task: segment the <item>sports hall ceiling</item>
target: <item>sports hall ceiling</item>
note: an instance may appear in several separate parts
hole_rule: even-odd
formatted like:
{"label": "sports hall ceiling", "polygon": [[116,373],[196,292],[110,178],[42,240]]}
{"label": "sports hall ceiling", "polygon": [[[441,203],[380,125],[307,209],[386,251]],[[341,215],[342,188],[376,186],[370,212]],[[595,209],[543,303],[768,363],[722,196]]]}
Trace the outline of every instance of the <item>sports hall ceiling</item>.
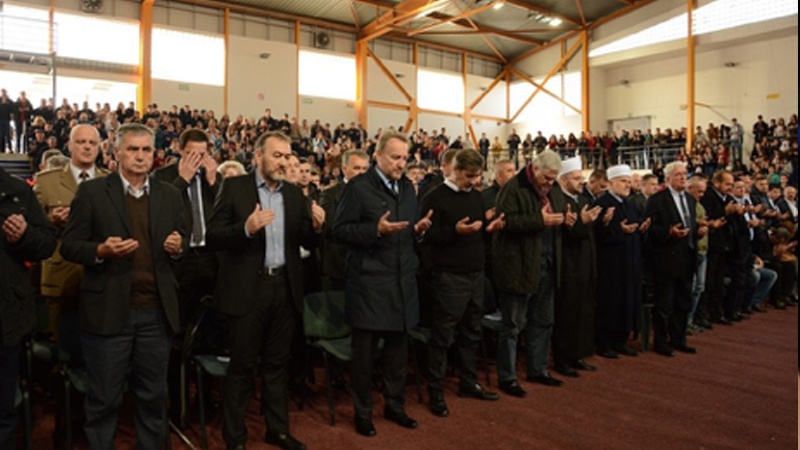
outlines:
{"label": "sports hall ceiling", "polygon": [[362,38],[412,39],[489,56],[493,60],[507,61],[565,34],[603,22],[654,1],[650,0],[240,0],[228,1],[206,0],[176,0],[204,6],[226,7],[244,12],[264,11],[268,15],[284,18],[300,18],[323,28],[325,23],[331,24],[332,29],[352,31]]}

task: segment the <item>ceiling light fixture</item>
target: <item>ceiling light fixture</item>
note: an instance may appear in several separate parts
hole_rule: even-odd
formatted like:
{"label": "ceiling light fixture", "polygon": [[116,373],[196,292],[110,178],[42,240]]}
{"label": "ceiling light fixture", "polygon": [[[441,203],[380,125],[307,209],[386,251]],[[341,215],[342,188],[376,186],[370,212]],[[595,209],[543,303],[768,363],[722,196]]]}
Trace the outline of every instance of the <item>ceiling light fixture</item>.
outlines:
{"label": "ceiling light fixture", "polygon": [[557,18],[551,18],[549,22],[549,25],[552,27],[557,27],[562,24],[563,21],[561,19]]}
{"label": "ceiling light fixture", "polygon": [[498,10],[502,8],[504,6],[504,2],[502,1],[498,1],[491,7],[495,10]]}

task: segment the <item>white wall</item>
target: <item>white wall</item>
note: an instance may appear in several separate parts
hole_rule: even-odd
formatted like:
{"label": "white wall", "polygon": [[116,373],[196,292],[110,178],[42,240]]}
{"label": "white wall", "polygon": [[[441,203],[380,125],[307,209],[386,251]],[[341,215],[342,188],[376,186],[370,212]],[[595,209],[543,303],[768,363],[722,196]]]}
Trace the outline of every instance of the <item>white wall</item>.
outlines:
{"label": "white wall", "polygon": [[214,86],[192,83],[184,83],[173,81],[161,80],[153,79],[152,90],[152,102],[156,102],[161,110],[167,109],[172,105],[177,105],[181,107],[188,104],[192,108],[210,110],[214,111],[216,117],[221,117],[223,112],[223,105],[224,91],[223,87]]}
{"label": "white wall", "polygon": [[[228,75],[228,111],[233,114],[242,114],[246,117],[260,117],[266,108],[271,108],[273,116],[280,117],[287,112],[291,118],[297,115],[296,105],[297,79],[297,54],[295,45],[273,41],[235,36],[230,36],[229,44]],[[259,56],[263,53],[268,53],[269,57],[265,60]]]}
{"label": "white wall", "polygon": [[[319,118],[322,123],[330,123],[332,129],[340,123],[345,123],[348,127],[351,121],[358,121],[357,114],[353,102],[334,99],[315,97],[301,96],[300,111],[300,117],[308,119],[310,123]],[[368,130],[371,134],[375,127],[370,125]]]}
{"label": "white wall", "polygon": [[[732,118],[737,117],[747,128],[759,113],[768,118],[787,117],[798,111],[798,97],[797,86],[798,74],[796,57],[786,57],[797,54],[797,36],[737,45],[732,47],[698,53],[696,60],[696,101],[710,106],[695,108],[695,124],[706,126],[709,122],[729,124]],[[607,99],[604,110],[594,112],[604,115],[607,120],[648,115],[652,116],[652,127],[670,128],[681,127],[687,122],[687,112],[680,107],[687,102],[686,58],[677,57],[641,64],[633,64],[603,70],[606,81],[605,89]],[[736,67],[726,67],[725,62],[736,62]],[[619,83],[622,79],[630,81],[626,87]]]}

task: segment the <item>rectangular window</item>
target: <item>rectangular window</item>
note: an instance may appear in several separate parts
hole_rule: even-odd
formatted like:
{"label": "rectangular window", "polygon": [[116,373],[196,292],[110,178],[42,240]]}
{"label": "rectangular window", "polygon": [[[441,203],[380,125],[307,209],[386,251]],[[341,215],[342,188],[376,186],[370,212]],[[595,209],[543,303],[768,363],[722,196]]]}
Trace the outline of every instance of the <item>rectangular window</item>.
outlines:
{"label": "rectangular window", "polygon": [[443,72],[423,69],[419,69],[417,76],[417,100],[419,108],[457,113],[464,113],[464,96],[465,94],[462,76]]}
{"label": "rectangular window", "polygon": [[300,95],[320,97],[354,101],[356,97],[356,65],[354,56],[344,56],[318,52],[300,50],[299,57],[298,91]]}
{"label": "rectangular window", "polygon": [[220,37],[177,31],[161,28],[154,28],[152,39],[152,77],[158,79],[216,86],[224,86],[225,60],[225,52],[224,39]]}
{"label": "rectangular window", "polygon": [[111,63],[138,66],[139,62],[139,23],[56,12],[54,19],[58,32],[58,43],[56,50],[58,56]]}
{"label": "rectangular window", "polygon": [[48,11],[44,9],[32,8],[6,4],[0,14],[0,49],[41,54],[49,53],[48,31],[49,23]]}

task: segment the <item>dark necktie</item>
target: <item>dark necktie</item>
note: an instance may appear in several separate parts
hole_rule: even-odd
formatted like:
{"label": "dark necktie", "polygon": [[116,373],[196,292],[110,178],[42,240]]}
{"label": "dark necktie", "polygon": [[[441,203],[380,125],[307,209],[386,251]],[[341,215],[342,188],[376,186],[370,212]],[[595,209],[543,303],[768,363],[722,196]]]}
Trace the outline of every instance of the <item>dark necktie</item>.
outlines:
{"label": "dark necktie", "polygon": [[82,171],[79,175],[80,181],[81,184],[89,179],[89,175],[86,171]]}
{"label": "dark necktie", "polygon": [[390,181],[391,191],[395,194],[399,194],[398,186],[397,181]]}
{"label": "dark necktie", "polygon": [[682,191],[679,195],[682,212],[683,226],[690,229],[691,223],[690,225],[691,217],[686,200],[685,195]]}
{"label": "dark necktie", "polygon": [[[685,193],[683,192],[679,193],[680,200],[682,212],[683,223],[685,227],[691,230],[692,224],[692,217],[689,210],[686,199]],[[689,245],[690,248],[694,250],[696,246],[692,232],[690,231],[689,235],[687,236]]]}
{"label": "dark necktie", "polygon": [[200,245],[203,239],[203,219],[200,208],[200,178],[196,175],[192,180],[190,187],[190,196],[192,220],[192,225],[191,244],[194,246]]}

